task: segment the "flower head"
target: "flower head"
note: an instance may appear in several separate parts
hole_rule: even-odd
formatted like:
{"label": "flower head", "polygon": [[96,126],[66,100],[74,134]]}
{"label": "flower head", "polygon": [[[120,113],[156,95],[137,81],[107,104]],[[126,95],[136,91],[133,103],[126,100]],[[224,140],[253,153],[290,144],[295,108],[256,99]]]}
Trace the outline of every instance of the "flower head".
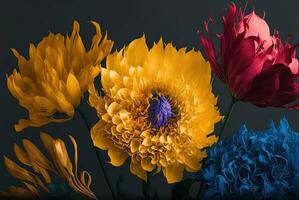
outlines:
{"label": "flower head", "polygon": [[[253,11],[244,17],[244,13],[236,8],[235,4],[232,3],[229,7],[226,16],[222,17],[224,29],[223,33],[217,35],[220,41],[220,46],[219,59],[212,40],[199,32],[201,43],[216,75],[220,79],[227,85],[233,96],[237,99],[251,103],[257,106],[263,107],[268,106],[293,108],[298,109],[299,105],[288,105],[297,101],[299,94],[299,88],[296,80],[299,75],[298,70],[298,61],[296,57],[296,46],[292,46],[287,41],[284,45],[280,36],[277,31],[271,36],[268,25],[265,20]],[[205,22],[205,26],[206,32],[209,32],[208,27],[208,22]]]}
{"label": "flower head", "polygon": [[19,72],[15,69],[12,74],[8,77],[7,82],[8,88],[12,95],[19,100],[20,105],[28,110],[29,114],[29,119],[21,119],[15,127],[16,131],[20,131],[29,126],[39,127],[50,122],[61,122],[72,118],[74,114],[74,109],[78,106],[83,95],[95,78],[100,72],[100,63],[111,50],[113,42],[107,39],[106,35],[102,40],[102,36],[99,24],[95,22],[92,22],[96,29],[96,33],[93,37],[90,50],[86,51],[79,32],[79,24],[75,21],[73,25],[73,31],[70,37],[51,33],[40,42],[36,47],[32,44],[30,44],[28,61],[14,49],[11,49],[18,60]]}
{"label": "flower head", "polygon": [[204,197],[207,199],[292,199],[299,194],[299,134],[292,131],[286,119],[280,121],[280,127],[277,129],[272,122],[270,129],[264,132],[257,132],[249,131],[245,126],[240,129],[238,133],[227,139],[216,144],[208,150],[208,156],[204,167],[201,172],[201,177],[205,183]]}
{"label": "flower head", "polygon": [[149,50],[144,36],[133,41],[125,48],[108,56],[106,62],[106,69],[102,68],[101,79],[104,95],[100,97],[94,87],[90,87],[90,103],[97,111],[101,120],[92,128],[91,133],[94,145],[104,150],[108,150],[108,154],[111,160],[111,164],[115,166],[121,166],[130,155],[131,159],[130,169],[132,173],[146,181],[146,173],[156,169],[157,174],[161,169],[170,184],[182,180],[184,169],[193,172],[201,168],[200,162],[206,155],[204,149],[217,141],[217,137],[213,134],[214,126],[221,118],[215,105],[217,100],[211,91],[211,77],[209,64],[204,60],[199,52],[192,50],[187,53],[185,48],[177,50],[172,44],[163,45],[162,39]]}
{"label": "flower head", "polygon": [[[79,180],[78,175],[78,171],[77,167],[78,161],[77,148],[77,144],[75,140],[72,136],[69,136],[74,148],[74,165],[70,158],[64,142],[60,139],[55,139],[45,133],[40,133],[41,140],[52,160],[50,161],[47,156],[40,151],[37,146],[36,146],[28,140],[24,138],[23,143],[24,149],[15,144],[14,151],[19,161],[26,166],[33,169],[30,171],[25,168],[20,166],[9,158],[5,156],[4,157],[5,166],[10,174],[21,181],[25,185],[22,187],[10,186],[8,192],[2,193],[3,196],[16,197],[42,197],[49,196],[66,195],[74,191],[84,197],[91,199],[96,199],[96,197],[90,189],[91,181],[91,175],[86,171],[81,171]],[[62,184],[57,184],[52,182],[51,173],[56,175],[65,182]]]}

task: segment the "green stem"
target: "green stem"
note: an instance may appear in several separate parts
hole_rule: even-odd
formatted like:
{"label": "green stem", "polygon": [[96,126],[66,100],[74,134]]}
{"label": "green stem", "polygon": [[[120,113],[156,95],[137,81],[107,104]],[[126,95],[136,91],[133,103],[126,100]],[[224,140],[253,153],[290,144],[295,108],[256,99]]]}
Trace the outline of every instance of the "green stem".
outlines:
{"label": "green stem", "polygon": [[143,183],[143,192],[145,199],[146,200],[150,200],[150,177],[148,173],[146,174],[147,178],[147,181],[142,180],[144,181],[142,181]]}
{"label": "green stem", "polygon": [[[113,189],[105,168],[98,151],[96,147],[93,145],[92,145],[95,152],[101,168],[103,172],[105,179],[109,188],[113,198],[115,200],[117,199],[115,194],[114,193]],[[76,110],[79,114],[83,120],[89,132],[90,132],[91,128],[91,126],[90,126],[86,117],[82,111],[78,108]],[[93,144],[93,141],[92,142]]]}
{"label": "green stem", "polygon": [[227,122],[228,122],[234,107],[235,103],[239,101],[234,97],[231,94],[231,101],[227,112],[224,118],[224,121],[219,133],[219,142],[222,139],[223,133],[227,124]]}

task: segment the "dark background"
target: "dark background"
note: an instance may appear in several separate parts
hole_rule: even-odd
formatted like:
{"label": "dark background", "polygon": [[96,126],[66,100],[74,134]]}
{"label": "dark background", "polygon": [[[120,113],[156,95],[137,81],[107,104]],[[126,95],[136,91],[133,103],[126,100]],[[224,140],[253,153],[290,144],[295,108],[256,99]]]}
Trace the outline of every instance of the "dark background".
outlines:
{"label": "dark background", "polygon": [[[202,28],[202,22],[210,16],[214,16],[214,27],[222,28],[220,22],[220,17],[230,1],[209,0],[205,1],[201,0],[153,0],[149,1],[137,0],[83,0],[54,0],[50,1],[34,0],[11,0],[2,2],[0,9],[0,92],[1,96],[0,103],[0,146],[1,150],[0,165],[0,190],[5,190],[10,184],[20,184],[8,174],[3,165],[3,155],[7,155],[14,160],[17,160],[13,154],[13,143],[21,144],[22,138],[28,138],[41,147],[39,140],[39,132],[42,130],[56,137],[61,137],[67,140],[67,134],[72,134],[77,140],[79,148],[79,163],[80,169],[87,169],[92,175],[93,179],[92,186],[94,192],[105,199],[110,199],[108,189],[91,145],[88,132],[83,122],[77,114],[72,120],[62,124],[50,124],[41,128],[28,128],[19,134],[14,131],[13,126],[21,117],[27,117],[26,111],[18,105],[17,100],[13,98],[7,90],[6,81],[6,74],[10,74],[17,65],[17,61],[9,49],[14,47],[23,55],[27,56],[30,42],[36,44],[50,32],[71,33],[73,20],[79,20],[81,27],[81,35],[88,48],[94,29],[87,21],[92,20],[99,21],[103,30],[107,30],[110,38],[115,41],[115,47],[119,49],[129,42],[145,33],[150,46],[162,36],[166,42],[171,42],[178,47],[184,47],[200,49],[199,41],[196,31]],[[264,130],[269,126],[270,119],[277,123],[285,115],[293,128],[299,130],[298,118],[299,111],[295,111],[276,108],[258,108],[246,103],[237,103],[224,135],[230,135],[237,131],[242,124],[246,123],[251,129]],[[276,0],[258,0],[254,2],[250,1],[247,10],[251,10],[254,3],[257,12],[262,15],[264,10],[266,14],[266,19],[271,28],[279,30],[284,38],[289,34],[293,34],[291,41],[295,42],[299,41],[299,4],[297,0],[280,1]],[[141,196],[141,180],[129,173],[128,161],[125,166],[117,168],[110,165],[105,152],[101,152],[113,184],[122,173],[125,181],[122,185],[128,193]],[[215,79],[213,83],[214,92],[219,97],[218,106],[224,116],[229,103],[229,96],[222,83]],[[165,178],[160,174],[152,178],[154,185],[160,197],[169,196],[172,185],[167,185]],[[89,123],[95,123],[97,119],[94,109],[83,105],[83,109],[88,115]],[[246,1],[235,1],[239,5],[244,6]],[[192,192],[196,193],[196,185]],[[216,131],[220,129],[218,124]]]}

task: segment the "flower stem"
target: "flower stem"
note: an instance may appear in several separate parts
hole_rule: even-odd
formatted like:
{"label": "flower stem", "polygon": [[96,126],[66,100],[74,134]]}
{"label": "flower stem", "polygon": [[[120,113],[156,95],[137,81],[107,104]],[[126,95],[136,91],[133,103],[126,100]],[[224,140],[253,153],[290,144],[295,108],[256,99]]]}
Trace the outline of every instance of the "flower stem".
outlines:
{"label": "flower stem", "polygon": [[234,107],[235,103],[239,101],[234,97],[231,94],[231,101],[227,112],[225,116],[224,115],[224,120],[223,124],[221,128],[218,137],[219,135],[219,142],[222,139],[223,133],[227,124],[227,122],[228,122]]}
{"label": "flower stem", "polygon": [[147,181],[142,180],[144,181],[142,181],[143,183],[143,192],[145,199],[146,200],[150,200],[150,177],[148,171],[146,175],[147,177]]}
{"label": "flower stem", "polygon": [[[101,168],[103,172],[104,176],[110,191],[114,200],[116,200],[117,199],[112,188],[112,186],[108,176],[105,168],[98,151],[96,147],[93,145],[92,145],[95,152]],[[91,128],[91,126],[90,126],[86,117],[80,108],[76,108],[76,110],[79,114],[84,122],[89,132],[90,132]]]}

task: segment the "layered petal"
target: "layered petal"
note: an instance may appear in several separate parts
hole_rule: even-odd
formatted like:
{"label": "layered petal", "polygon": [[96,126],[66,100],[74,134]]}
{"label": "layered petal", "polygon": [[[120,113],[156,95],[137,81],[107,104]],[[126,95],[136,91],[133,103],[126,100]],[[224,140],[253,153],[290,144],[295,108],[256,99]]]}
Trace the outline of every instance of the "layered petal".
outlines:
{"label": "layered petal", "polygon": [[[96,199],[96,197],[91,190],[91,175],[86,171],[82,171],[79,175],[77,170],[78,160],[77,145],[75,139],[70,135],[70,139],[74,147],[74,164],[70,159],[68,151],[64,143],[61,139],[55,139],[45,133],[41,133],[41,139],[44,146],[48,151],[50,158],[46,157],[33,143],[28,140],[24,139],[23,142],[24,149],[15,144],[14,148],[16,156],[22,164],[27,165],[26,169],[20,166],[10,159],[4,156],[4,162],[7,169],[10,174],[21,181],[25,185],[22,187],[11,186],[7,192],[0,193],[0,198],[2,196],[11,198],[16,197],[41,198],[43,199],[53,195],[57,192],[53,190],[60,186],[51,181],[58,179],[52,179],[51,175],[55,174],[66,183],[63,184],[65,195],[70,192],[73,193],[77,193],[86,197],[89,199]],[[44,179],[39,179],[41,175]],[[78,177],[80,174],[80,180]]]}
{"label": "layered petal", "polygon": [[177,49],[171,44],[164,44],[162,39],[151,48],[147,46],[145,36],[132,41],[129,45],[118,52],[108,55],[106,62],[106,68],[101,69],[101,84],[104,88],[101,96],[93,85],[89,90],[89,101],[91,106],[95,108],[100,119],[91,129],[91,136],[95,146],[108,152],[112,166],[121,166],[129,156],[131,161],[130,168],[131,173],[146,181],[148,172],[163,172],[169,184],[181,181],[184,169],[194,172],[201,169],[200,161],[205,157],[204,148],[212,145],[217,141],[217,137],[213,136],[214,126],[221,118],[216,106],[217,100],[211,91],[211,69],[209,63],[205,61],[200,52],[194,50],[186,51],[186,48]]}
{"label": "layered petal", "polygon": [[231,137],[219,142],[208,150],[208,156],[206,160],[204,169],[200,172],[199,177],[204,183],[205,189],[202,194],[202,199],[294,199],[298,194],[299,184],[298,177],[299,147],[298,149],[299,137],[298,133],[293,131],[286,119],[282,119],[277,128],[272,121],[269,129],[265,131],[251,131],[244,126],[235,134]]}
{"label": "layered petal", "polygon": [[29,53],[29,58],[27,59],[22,56],[14,49],[11,50],[18,60],[19,73],[16,69],[12,74],[7,77],[7,86],[12,95],[19,101],[20,105],[28,110],[29,114],[29,119],[21,119],[15,128],[18,132],[29,126],[37,127],[42,126],[51,122],[62,122],[71,119],[74,114],[74,109],[79,105],[84,93],[88,90],[89,86],[101,71],[100,65],[102,60],[110,53],[113,42],[102,36],[99,24],[93,21],[92,23],[96,29],[96,33],[93,37],[91,47],[88,51],[86,49],[79,33],[79,25],[76,20],[73,25],[73,30],[70,36],[64,36],[60,34],[55,34],[51,33],[43,39],[37,46],[30,44]]}
{"label": "layered petal", "polygon": [[[234,98],[243,101],[249,102],[257,106],[262,106],[281,107],[298,109],[296,102],[299,96],[298,92],[297,79],[299,75],[298,70],[298,60],[296,57],[296,51],[297,45],[293,46],[287,42],[283,44],[282,39],[276,30],[272,35],[268,25],[264,18],[259,16],[253,10],[250,14],[246,15],[232,3],[228,7],[226,15],[222,17],[223,27],[223,32],[216,35],[220,41],[220,47],[218,52],[214,46],[216,46],[211,39],[200,32],[199,36],[201,43],[217,77],[221,79],[226,84]],[[206,32],[209,33],[207,21],[204,25]]]}

